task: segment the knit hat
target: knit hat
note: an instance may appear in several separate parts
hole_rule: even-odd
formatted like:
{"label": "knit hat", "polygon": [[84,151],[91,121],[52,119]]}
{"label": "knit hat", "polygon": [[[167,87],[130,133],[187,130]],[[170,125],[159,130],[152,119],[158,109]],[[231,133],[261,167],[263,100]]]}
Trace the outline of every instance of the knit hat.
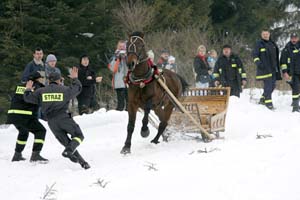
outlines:
{"label": "knit hat", "polygon": [[295,32],[294,32],[289,36],[291,37],[289,38],[298,37],[298,34]]}
{"label": "knit hat", "polygon": [[175,57],[173,56],[169,56],[168,61],[171,62],[169,61],[174,61],[175,63]]}
{"label": "knit hat", "polygon": [[61,79],[61,77],[60,73],[56,72],[52,72],[54,73],[50,73],[48,77],[48,78],[50,82],[54,82]]}
{"label": "knit hat", "polygon": [[49,54],[46,59],[46,63],[47,63],[51,61],[57,61],[57,59],[55,55],[53,54]]}
{"label": "knit hat", "polygon": [[36,71],[36,72],[31,73],[29,77],[29,80],[35,81],[36,79],[41,78],[42,78],[42,77],[40,73]]}

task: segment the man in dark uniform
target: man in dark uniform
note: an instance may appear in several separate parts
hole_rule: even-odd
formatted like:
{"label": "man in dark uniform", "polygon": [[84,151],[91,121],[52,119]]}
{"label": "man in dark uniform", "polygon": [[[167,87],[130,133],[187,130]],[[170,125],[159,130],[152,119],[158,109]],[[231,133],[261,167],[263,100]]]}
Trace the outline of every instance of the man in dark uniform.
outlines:
{"label": "man in dark uniform", "polygon": [[300,112],[299,105],[300,82],[300,44],[298,35],[296,33],[292,33],[290,42],[286,45],[281,54],[280,62],[283,75],[286,81],[291,81],[292,93],[292,105],[293,107],[292,112]]}
{"label": "man in dark uniform", "polygon": [[[74,67],[73,68],[70,75],[72,79],[72,83],[70,87],[68,87],[61,85],[61,77],[59,73],[50,73],[48,78],[50,83],[48,86],[39,89],[33,92],[31,91],[33,86],[32,81],[28,81],[26,85],[26,89],[24,95],[24,100],[27,102],[37,104],[41,104],[42,110],[46,117],[48,121],[49,126],[55,136],[62,145],[65,146],[65,150],[62,153],[63,156],[68,158],[72,161],[80,164],[84,169],[90,168],[89,164],[84,160],[76,149],[82,142],[84,138],[83,134],[78,124],[72,119],[71,115],[68,110],[69,101],[74,98],[80,93],[82,86],[78,78],[78,68]],[[67,137],[70,133],[71,138]]]}
{"label": "man in dark uniform", "polygon": [[281,75],[279,65],[279,50],[275,42],[271,41],[269,30],[263,30],[261,33],[261,38],[256,44],[255,48],[253,52],[253,58],[256,65],[257,66],[256,77],[257,80],[262,80],[264,85],[264,91],[259,103],[264,105],[271,110],[274,109],[272,101],[272,93],[275,88],[276,80],[281,80]]}
{"label": "man in dark uniform", "polygon": [[215,65],[214,72],[213,74],[215,78],[215,85],[217,86],[221,84],[222,86],[226,87],[230,87],[231,89],[230,95],[240,97],[240,94],[242,90],[242,86],[246,86],[246,73],[244,69],[243,64],[240,58],[236,55],[232,53],[232,49],[230,45],[224,45],[223,48],[223,53],[218,59]]}
{"label": "man in dark uniform", "polygon": [[[8,113],[7,124],[13,124],[19,132],[17,140],[15,149],[15,153],[11,161],[21,161],[26,159],[22,156],[22,152],[24,149],[29,135],[29,131],[33,133],[35,137],[34,142],[32,155],[30,159],[31,162],[36,161],[43,161],[47,162],[48,160],[44,158],[40,155],[44,142],[46,130],[43,126],[38,120],[37,114],[38,112],[38,105],[28,103],[24,101],[23,96],[25,89],[25,84],[17,86],[13,97],[11,103],[10,110],[9,108]],[[35,72],[28,77],[33,83],[33,89],[37,89],[45,86],[40,82],[42,77],[39,72]]]}

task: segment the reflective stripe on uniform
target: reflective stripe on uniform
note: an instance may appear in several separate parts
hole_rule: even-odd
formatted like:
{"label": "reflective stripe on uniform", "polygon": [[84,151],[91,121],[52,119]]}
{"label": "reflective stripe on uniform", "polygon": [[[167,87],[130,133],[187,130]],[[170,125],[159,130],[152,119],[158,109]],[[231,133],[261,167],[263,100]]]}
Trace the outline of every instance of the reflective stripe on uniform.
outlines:
{"label": "reflective stripe on uniform", "polygon": [[82,142],[82,141],[79,137],[75,137],[71,139],[76,140],[80,145]]}
{"label": "reflective stripe on uniform", "polygon": [[237,67],[237,64],[232,64],[230,65],[234,68]]}
{"label": "reflective stripe on uniform", "polygon": [[282,71],[283,70],[287,69],[287,64],[282,64],[281,67]]}
{"label": "reflective stripe on uniform", "polygon": [[24,94],[24,93],[26,89],[26,87],[21,86],[17,86],[15,93],[18,94]]}
{"label": "reflective stripe on uniform", "polygon": [[299,53],[299,51],[300,50],[297,49],[293,50],[293,53]]}
{"label": "reflective stripe on uniform", "polygon": [[17,140],[17,144],[22,145],[26,145],[27,141],[25,141]]}
{"label": "reflective stripe on uniform", "polygon": [[247,77],[246,73],[242,73],[242,78],[247,78]]}
{"label": "reflective stripe on uniform", "polygon": [[298,99],[300,96],[300,94],[296,95],[292,95],[293,100],[294,99]]}
{"label": "reflective stripe on uniform", "polygon": [[261,59],[257,57],[255,59],[254,57],[254,62],[259,61]]}
{"label": "reflective stripe on uniform", "polygon": [[28,115],[32,115],[32,111],[20,110],[10,109],[12,110],[8,110],[8,114],[17,114]]}
{"label": "reflective stripe on uniform", "polygon": [[272,77],[272,73],[269,74],[257,76],[256,75],[256,79],[262,79]]}
{"label": "reflective stripe on uniform", "polygon": [[217,78],[218,77],[220,77],[219,73],[213,73],[213,76]]}
{"label": "reflective stripe on uniform", "polygon": [[44,142],[44,140],[42,139],[35,139],[34,142],[35,143],[43,144]]}
{"label": "reflective stripe on uniform", "polygon": [[242,69],[240,68],[239,67],[238,71],[241,75],[242,72]]}
{"label": "reflective stripe on uniform", "polygon": [[272,103],[272,100],[265,100],[265,103]]}
{"label": "reflective stripe on uniform", "polygon": [[262,48],[261,47],[260,52],[265,52],[266,50],[266,48]]}
{"label": "reflective stripe on uniform", "polygon": [[290,63],[291,62],[291,58],[288,58],[287,61],[287,63]]}

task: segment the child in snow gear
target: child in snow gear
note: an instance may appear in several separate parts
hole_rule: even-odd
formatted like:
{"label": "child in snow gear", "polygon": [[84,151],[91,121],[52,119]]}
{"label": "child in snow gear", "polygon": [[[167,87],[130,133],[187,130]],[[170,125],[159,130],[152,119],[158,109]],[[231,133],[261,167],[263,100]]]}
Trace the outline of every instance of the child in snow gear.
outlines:
{"label": "child in snow gear", "polygon": [[[31,162],[38,161],[43,161],[47,162],[48,160],[44,158],[40,155],[40,150],[41,152],[43,146],[46,133],[46,129],[43,126],[38,120],[38,105],[25,102],[23,96],[25,89],[25,84],[21,84],[16,87],[15,92],[11,101],[11,105],[8,111],[8,115],[7,122],[9,124],[13,124],[19,132],[17,140],[15,149],[15,153],[11,161],[21,161],[26,159],[22,156],[22,152],[24,149],[29,135],[29,131],[33,133],[35,137],[34,142],[32,155],[30,159]],[[35,72],[28,77],[33,83],[33,88],[37,89],[45,86],[39,82],[42,77],[39,72]]]}
{"label": "child in snow gear", "polygon": [[[80,128],[72,118],[68,110],[68,105],[70,100],[74,98],[80,93],[82,86],[78,78],[78,68],[73,67],[70,77],[72,78],[72,85],[68,87],[61,85],[61,77],[59,73],[53,73],[49,74],[49,80],[50,84],[33,92],[31,90],[33,86],[32,81],[28,81],[26,85],[26,89],[24,95],[24,101],[35,104],[41,104],[42,110],[48,120],[48,124],[57,139],[65,148],[62,154],[65,157],[69,158],[73,162],[78,162],[85,169],[90,168],[89,164],[84,160],[76,149],[80,145],[84,138],[83,134]],[[67,137],[70,133],[71,138]]]}
{"label": "child in snow gear", "polygon": [[242,92],[242,86],[246,86],[246,73],[243,66],[242,62],[238,56],[232,53],[232,49],[230,45],[224,45],[223,48],[223,53],[218,59],[215,65],[213,76],[214,76],[215,84],[216,86],[221,85],[225,87],[229,87],[231,88],[230,95],[240,97],[240,93]]}
{"label": "child in snow gear", "polygon": [[300,112],[299,105],[300,83],[300,43],[298,35],[296,33],[292,33],[291,36],[290,42],[286,45],[281,54],[280,63],[283,76],[288,83],[289,81],[292,88],[292,105],[293,107],[292,112]]}
{"label": "child in snow gear", "polygon": [[279,66],[279,50],[275,42],[272,41],[270,37],[270,32],[267,30],[262,30],[261,34],[261,38],[256,44],[255,48],[253,52],[253,58],[256,65],[257,66],[256,77],[257,80],[262,80],[264,85],[264,92],[260,100],[260,103],[265,105],[268,109],[274,109],[272,101],[272,93],[275,88],[276,80],[281,80],[281,74]]}

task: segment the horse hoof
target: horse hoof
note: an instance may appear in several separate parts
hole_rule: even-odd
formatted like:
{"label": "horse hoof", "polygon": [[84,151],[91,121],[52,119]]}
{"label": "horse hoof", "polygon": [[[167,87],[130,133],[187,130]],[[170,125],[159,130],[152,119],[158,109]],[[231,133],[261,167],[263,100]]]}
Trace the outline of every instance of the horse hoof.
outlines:
{"label": "horse hoof", "polygon": [[157,144],[161,143],[157,140],[152,140],[151,143]]}
{"label": "horse hoof", "polygon": [[146,130],[143,130],[143,127],[141,130],[141,135],[143,138],[147,138],[149,136],[150,132],[148,126]]}
{"label": "horse hoof", "polygon": [[124,155],[132,153],[131,152],[131,151],[129,147],[123,147],[120,153]]}

